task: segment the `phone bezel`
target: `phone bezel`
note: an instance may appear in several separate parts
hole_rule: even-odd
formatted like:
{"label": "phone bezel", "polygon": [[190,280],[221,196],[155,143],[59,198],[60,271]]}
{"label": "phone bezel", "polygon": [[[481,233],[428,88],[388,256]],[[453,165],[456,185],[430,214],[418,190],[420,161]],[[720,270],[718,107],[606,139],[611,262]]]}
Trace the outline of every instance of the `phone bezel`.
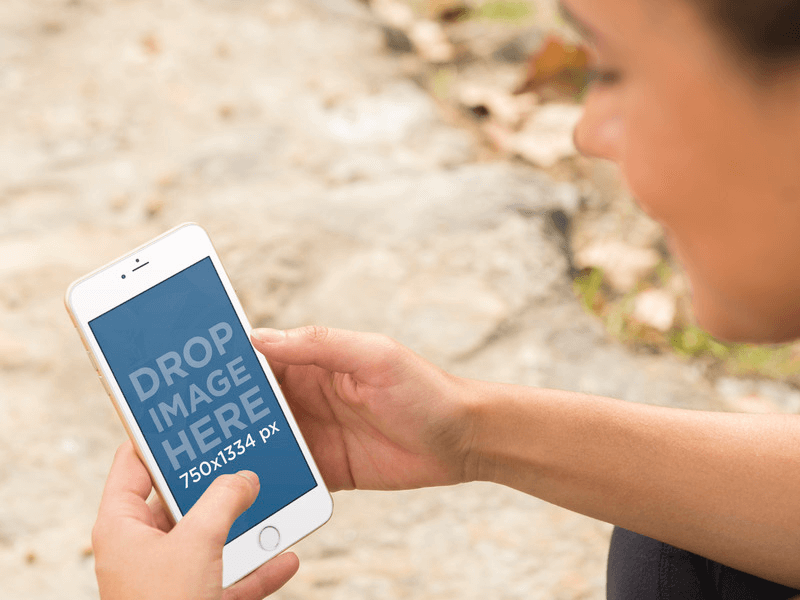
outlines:
{"label": "phone bezel", "polygon": [[[65,304],[94,365],[127,431],[150,474],[157,491],[177,523],[183,516],[155,459],[89,326],[90,321],[205,258],[210,257],[237,316],[248,336],[252,329],[233,287],[207,233],[197,224],[187,223],[176,227],[71,284],[66,293]],[[271,386],[317,484],[313,489],[225,545],[223,552],[223,586],[227,587],[327,522],[332,514],[332,499],[271,369],[262,354],[254,352]],[[266,551],[259,545],[258,537],[262,529],[270,524],[280,531],[280,543],[274,550]]]}

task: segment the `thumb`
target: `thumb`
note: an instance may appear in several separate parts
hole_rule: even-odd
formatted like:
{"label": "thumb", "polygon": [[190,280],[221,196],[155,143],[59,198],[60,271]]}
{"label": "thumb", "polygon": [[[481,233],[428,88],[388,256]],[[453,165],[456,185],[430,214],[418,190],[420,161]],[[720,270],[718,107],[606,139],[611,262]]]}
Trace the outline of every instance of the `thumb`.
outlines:
{"label": "thumb", "polygon": [[378,334],[362,333],[316,326],[310,326],[284,331],[269,329],[254,329],[251,334],[254,345],[267,359],[290,365],[314,365],[333,372],[348,373],[358,377],[360,370],[376,372],[381,372],[395,364],[400,355],[400,345],[390,338]]}
{"label": "thumb", "polygon": [[216,478],[196,503],[178,523],[175,528],[175,532],[194,538],[197,543],[209,544],[222,550],[233,522],[256,500],[260,487],[258,476],[250,471],[241,471],[235,474],[222,475]]}

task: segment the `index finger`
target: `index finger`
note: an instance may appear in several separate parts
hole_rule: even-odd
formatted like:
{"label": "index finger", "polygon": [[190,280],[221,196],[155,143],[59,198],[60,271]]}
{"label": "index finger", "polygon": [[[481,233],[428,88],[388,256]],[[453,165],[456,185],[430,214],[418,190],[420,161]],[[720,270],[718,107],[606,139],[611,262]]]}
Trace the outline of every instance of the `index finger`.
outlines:
{"label": "index finger", "polygon": [[152,488],[152,483],[148,472],[135,452],[132,442],[128,440],[119,447],[116,453],[106,482],[101,500],[98,516],[129,516],[140,518],[148,511],[146,500]]}
{"label": "index finger", "polygon": [[[400,346],[390,338],[378,334],[362,333],[317,326],[310,326],[284,331],[269,329],[254,329],[251,334],[254,345],[268,360],[291,365],[314,365],[329,371],[356,375],[381,374],[388,373],[396,363]],[[370,373],[359,373],[367,367]]]}

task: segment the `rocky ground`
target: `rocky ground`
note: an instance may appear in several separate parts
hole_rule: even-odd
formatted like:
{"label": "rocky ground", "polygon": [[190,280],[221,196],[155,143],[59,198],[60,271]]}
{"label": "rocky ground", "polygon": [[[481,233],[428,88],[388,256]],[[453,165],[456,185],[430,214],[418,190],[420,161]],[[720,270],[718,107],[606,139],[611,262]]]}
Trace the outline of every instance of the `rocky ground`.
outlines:
{"label": "rocky ground", "polygon": [[[209,230],[254,323],[282,327],[313,323],[388,333],[449,370],[470,377],[586,391],[635,401],[693,408],[798,410],[800,395],[781,383],[708,377],[702,366],[664,354],[637,352],[611,339],[597,319],[585,313],[572,291],[573,251],[589,238],[651,239],[647,223],[630,206],[608,166],[584,162],[578,171],[560,159],[543,168],[487,148],[487,138],[425,85],[430,73],[414,54],[387,47],[386,21],[357,0],[4,0],[0,13],[0,475],[0,597],[11,600],[97,599],[89,534],[112,453],[125,436],[63,309],[63,292],[74,279],[178,223],[195,220]],[[282,599],[603,598],[605,554],[610,527],[495,485],[473,485],[398,493],[337,493],[333,521],[298,546],[302,571],[274,597]],[[627,203],[614,217],[586,208]]]}

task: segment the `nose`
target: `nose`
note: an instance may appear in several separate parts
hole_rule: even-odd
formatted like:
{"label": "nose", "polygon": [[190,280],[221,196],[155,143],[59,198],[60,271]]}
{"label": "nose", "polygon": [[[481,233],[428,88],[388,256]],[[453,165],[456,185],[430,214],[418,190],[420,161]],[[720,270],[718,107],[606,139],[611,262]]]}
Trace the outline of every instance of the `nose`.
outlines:
{"label": "nose", "polygon": [[581,154],[586,156],[611,160],[618,163],[621,157],[622,122],[614,103],[614,98],[607,94],[593,92],[587,96],[583,115],[573,132],[573,139],[575,146]]}

